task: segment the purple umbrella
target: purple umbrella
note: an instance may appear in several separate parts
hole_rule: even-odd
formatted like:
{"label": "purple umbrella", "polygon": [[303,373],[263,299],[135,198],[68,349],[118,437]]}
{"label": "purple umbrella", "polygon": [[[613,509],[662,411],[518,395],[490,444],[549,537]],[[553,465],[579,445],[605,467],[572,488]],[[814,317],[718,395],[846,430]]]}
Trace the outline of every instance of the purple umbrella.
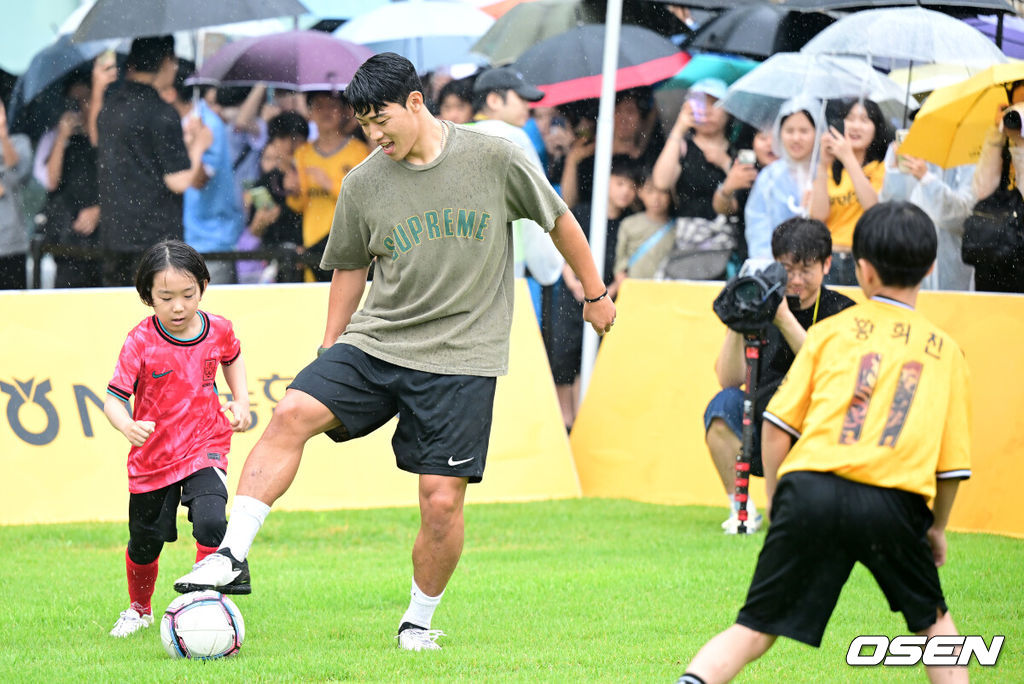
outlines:
{"label": "purple umbrella", "polygon": [[[1004,24],[1001,49],[1009,58],[1024,59],[1024,19],[1009,15],[1004,17]],[[964,19],[965,22],[977,29],[994,41],[997,30],[997,17],[993,15],[983,15]]]}
{"label": "purple umbrella", "polygon": [[192,81],[196,83],[230,86],[247,86],[263,83],[270,87],[302,91],[344,91],[355,72],[363,62],[374,54],[372,50],[318,31],[306,30],[286,32],[244,39],[230,43],[206,60]]}

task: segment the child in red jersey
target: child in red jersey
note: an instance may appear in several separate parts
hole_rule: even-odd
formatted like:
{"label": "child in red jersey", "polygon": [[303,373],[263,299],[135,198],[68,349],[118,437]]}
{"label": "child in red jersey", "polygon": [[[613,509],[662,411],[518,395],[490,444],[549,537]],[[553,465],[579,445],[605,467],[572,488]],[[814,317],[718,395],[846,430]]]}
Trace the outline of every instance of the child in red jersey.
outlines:
{"label": "child in red jersey", "polygon": [[[129,539],[126,560],[130,607],[121,613],[110,635],[122,638],[152,624],[151,600],[158,571],[158,558],[165,542],[177,539],[176,515],[179,502],[188,508],[197,548],[197,561],[216,550],[225,532],[227,491],[225,475],[232,431],[242,432],[251,424],[246,378],[238,341],[228,320],[197,308],[211,276],[199,252],[179,241],[164,241],[148,249],[142,257],[134,283],[142,301],[156,310],[128,334],[108,388],[103,412],[132,445],[127,462],[129,481]],[[217,366],[221,366],[233,399],[222,408],[215,385]],[[128,404],[134,393],[134,410]]]}

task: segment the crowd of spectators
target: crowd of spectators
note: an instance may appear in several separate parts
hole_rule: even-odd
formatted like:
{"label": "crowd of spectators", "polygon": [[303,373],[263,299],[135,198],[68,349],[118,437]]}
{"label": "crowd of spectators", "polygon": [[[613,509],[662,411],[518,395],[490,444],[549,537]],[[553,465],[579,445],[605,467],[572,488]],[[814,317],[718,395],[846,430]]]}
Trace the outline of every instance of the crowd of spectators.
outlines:
{"label": "crowd of spectators", "polygon": [[[195,67],[176,58],[172,37],[136,38],[121,71],[106,53],[64,80],[66,109],[38,141],[9,131],[0,107],[0,288],[24,288],[32,235],[54,254],[56,288],[129,285],[140,252],[156,241],[175,237],[216,258],[208,259],[212,279],[219,283],[311,282],[332,276],[318,268],[344,176],[371,152],[343,92],[297,93],[266,88],[196,88],[185,83]],[[772,127],[759,131],[733,118],[720,105],[727,83],[708,77],[690,86],[684,98],[662,98],[650,87],[619,92],[615,99],[610,186],[596,195],[607,204],[605,279],[612,297],[626,278],[728,278],[749,257],[771,257],[772,231],[786,219],[808,217],[821,221],[831,233],[832,254],[826,284],[855,285],[850,247],[853,227],[860,215],[880,200],[905,199],[921,206],[936,221],[940,256],[926,288],[1024,292],[1021,272],[971,268],[959,258],[963,223],[977,200],[991,193],[1006,162],[1001,149],[1018,150],[1019,135],[994,127],[986,143],[977,175],[971,165],[947,170],[895,152],[896,130],[871,100],[821,102],[801,96],[785,103]],[[426,80],[428,103],[435,115],[455,123],[473,125],[511,140],[528,151],[588,231],[593,197],[597,101],[582,101],[556,107],[536,106],[543,94],[511,68],[497,68],[457,80],[442,72]],[[548,351],[567,428],[572,426],[578,399],[581,287],[535,225],[515,226],[517,274],[527,277]],[[22,208],[21,190],[33,176],[46,195],[33,222]]]}

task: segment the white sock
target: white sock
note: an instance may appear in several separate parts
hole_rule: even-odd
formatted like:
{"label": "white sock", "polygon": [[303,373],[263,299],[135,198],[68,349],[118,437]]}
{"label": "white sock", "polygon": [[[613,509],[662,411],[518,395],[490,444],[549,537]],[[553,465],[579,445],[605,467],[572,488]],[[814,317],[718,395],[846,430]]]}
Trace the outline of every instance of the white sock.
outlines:
{"label": "white sock", "polygon": [[236,560],[241,561],[245,560],[255,537],[270,511],[270,506],[255,498],[242,495],[235,497],[225,535],[219,547],[221,549],[228,549]]}
{"label": "white sock", "polygon": [[440,602],[444,592],[435,597],[427,596],[417,585],[414,578],[411,585],[411,598],[409,606],[401,619],[400,623],[410,623],[426,629],[430,628],[433,614]]}
{"label": "white sock", "polygon": [[[748,492],[748,496],[746,504],[746,508],[751,517],[755,516],[757,511],[751,495]],[[739,503],[735,499],[735,495],[729,495],[730,504],[732,511],[739,511]]]}

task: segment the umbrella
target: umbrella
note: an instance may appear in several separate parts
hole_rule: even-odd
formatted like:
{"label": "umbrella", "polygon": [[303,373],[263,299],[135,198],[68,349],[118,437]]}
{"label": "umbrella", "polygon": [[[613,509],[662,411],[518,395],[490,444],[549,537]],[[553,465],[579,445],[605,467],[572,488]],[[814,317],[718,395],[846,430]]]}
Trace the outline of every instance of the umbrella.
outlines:
{"label": "umbrella", "polygon": [[78,4],[78,0],[49,0],[45,2],[37,2],[6,5],[3,18],[3,39],[0,43],[0,68],[12,74],[23,74],[28,67],[32,56],[53,42],[57,36],[53,27],[59,24]]}
{"label": "umbrella", "polygon": [[[117,45],[115,41],[96,41],[85,43],[72,43],[69,36],[65,35],[33,56],[26,71],[16,82],[12,93],[8,116],[14,129],[28,133],[35,138],[56,122],[64,105],[63,83],[66,77],[77,69],[84,69],[102,52]],[[83,73],[84,78],[89,78],[92,70]]]}
{"label": "umbrella", "polygon": [[854,97],[862,97],[877,102],[887,116],[894,117],[903,114],[905,92],[894,82],[868,65],[863,58],[795,53],[778,53],[733,83],[720,104],[734,116],[760,129],[768,128],[772,125],[782,104],[788,99],[800,94],[824,101]]}
{"label": "umbrella", "polygon": [[498,65],[514,61],[528,48],[543,40],[584,24],[600,22],[595,12],[589,12],[580,0],[535,0],[514,6],[507,13],[500,17],[472,47],[473,52],[488,58],[491,64]]}
{"label": "umbrella", "polygon": [[207,59],[193,79],[196,83],[238,86],[264,83],[271,87],[302,91],[339,91],[346,88],[352,76],[362,63],[374,54],[369,48],[344,41],[319,31],[299,30],[244,39],[230,43]]}
{"label": "umbrella", "polygon": [[785,7],[766,4],[738,5],[726,11],[699,28],[691,39],[683,44],[684,49],[734,54],[763,60],[776,52],[790,52],[798,50],[814,36],[835,20],[824,14],[811,14],[788,11]]}
{"label": "umbrella", "polygon": [[1024,59],[1024,19],[1014,16],[998,17],[993,15],[964,18],[964,22],[980,31],[992,41],[996,40],[998,29],[999,19],[1003,20],[1003,29],[1000,47],[1005,55],[1011,58]]}
{"label": "umbrella", "polygon": [[350,19],[377,7],[388,4],[389,0],[300,0],[306,6],[310,15],[326,19]]}
{"label": "umbrella", "polygon": [[1015,10],[1011,2],[1007,0],[962,0],[958,2],[951,2],[944,0],[779,0],[781,4],[791,9],[801,11],[856,11],[879,8],[888,8],[900,6],[910,7],[915,6],[932,8],[946,12],[961,12],[971,9],[978,11],[985,10],[1013,14]]}
{"label": "umbrella", "polygon": [[[514,65],[529,83],[536,84],[546,95],[536,106],[555,106],[575,101],[600,97],[605,25],[583,25],[545,40],[530,48],[517,59]],[[679,50],[671,41],[648,29],[630,25],[622,25],[619,45],[615,89],[619,91],[652,84],[675,75],[689,61],[689,56]]]}
{"label": "umbrella", "polygon": [[939,88],[961,82],[984,68],[960,63],[947,63],[945,64],[928,64],[906,68],[895,69],[889,72],[888,76],[902,88],[906,89],[920,100],[925,95]]}
{"label": "umbrella", "polygon": [[755,5],[764,4],[764,0],[646,0],[652,2],[683,6],[689,8],[712,10],[727,10],[738,6]]}
{"label": "umbrella", "polygon": [[900,149],[901,153],[919,157],[945,168],[976,163],[986,134],[993,125],[998,106],[1009,102],[1007,87],[1017,80],[1024,80],[1024,62],[1014,62],[994,65],[961,82],[933,91],[919,111]]}
{"label": "umbrella", "polygon": [[918,7],[867,10],[848,15],[825,29],[804,46],[800,52],[811,54],[865,55],[877,66],[889,60],[888,68],[906,65],[893,62],[928,63],[960,63],[985,66],[1007,61],[1005,55],[979,31],[963,22],[942,13]]}
{"label": "umbrella", "polygon": [[442,1],[420,2],[415,1],[393,2],[362,14],[345,23],[333,33],[336,37],[368,47],[376,52],[390,51],[403,55],[413,63],[420,74],[433,71],[442,66],[482,61],[470,54],[471,46],[495,23],[492,17],[466,3]]}
{"label": "umbrella", "polygon": [[701,53],[693,56],[684,68],[662,84],[660,88],[665,89],[680,88],[685,89],[703,78],[717,78],[729,85],[759,65],[758,61],[743,58],[738,56],[709,53]]}
{"label": "umbrella", "polygon": [[72,38],[75,42],[103,39],[161,35],[178,31],[258,19],[307,14],[307,8],[297,0],[232,0],[228,1],[206,0],[97,0],[83,18]]}

